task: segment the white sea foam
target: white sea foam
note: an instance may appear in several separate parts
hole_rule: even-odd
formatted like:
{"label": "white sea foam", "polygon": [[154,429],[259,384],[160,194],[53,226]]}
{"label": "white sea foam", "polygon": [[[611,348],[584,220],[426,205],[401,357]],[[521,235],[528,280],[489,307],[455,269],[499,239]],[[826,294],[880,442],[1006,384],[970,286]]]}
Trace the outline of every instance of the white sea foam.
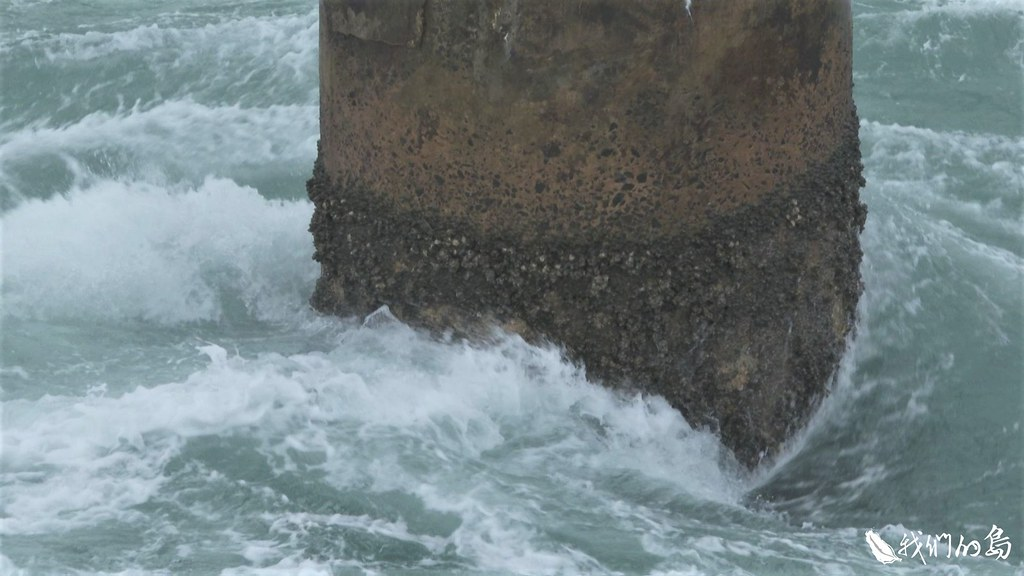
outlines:
{"label": "white sea foam", "polygon": [[4,312],[25,318],[142,319],[170,323],[221,318],[227,301],[238,300],[257,318],[286,318],[302,308],[317,273],[306,226],[313,208],[308,202],[272,201],[261,197],[256,191],[222,179],[207,178],[198,188],[174,190],[144,182],[101,181],[88,188],[45,200],[27,200],[3,216],[4,279]]}
{"label": "white sea foam", "polygon": [[[282,536],[290,543],[297,543],[311,531],[338,528],[351,530],[393,541],[417,544],[435,554],[441,554],[449,543],[447,538],[411,532],[404,520],[391,521],[366,515],[328,514],[315,514],[303,512],[287,512],[282,514],[264,513],[261,518],[269,524],[269,532],[276,536]],[[247,543],[249,547],[247,557],[256,565],[266,565],[268,559],[277,560],[278,553],[271,544],[261,547]]]}
{"label": "white sea foam", "polygon": [[912,20],[933,15],[944,14],[962,18],[966,17],[990,15],[994,14],[1024,16],[1024,7],[1019,0],[897,0],[895,4],[901,7],[895,11],[889,8],[892,3],[886,3],[886,9],[874,11],[868,6],[857,12],[856,18],[861,19],[881,18]]}
{"label": "white sea foam", "polygon": [[[917,0],[894,4],[887,1],[874,3],[856,11],[854,30],[858,52],[875,66],[875,73],[903,66],[916,77],[925,77],[938,82],[932,85],[934,90],[945,93],[963,81],[984,78],[996,69],[988,59],[998,57],[977,41],[980,35],[988,36],[984,42],[1013,42],[1012,38],[1024,35],[1024,4],[1017,0]],[[1003,49],[1008,59],[1020,61],[1020,47],[1011,45]],[[867,72],[865,67],[858,67],[854,78],[864,78]],[[891,82],[884,82],[877,87],[884,89],[896,86]],[[979,93],[986,94],[988,85],[979,86]]]}
{"label": "white sea foam", "polygon": [[[485,569],[542,574],[603,571],[592,557],[548,541],[538,530],[554,511],[542,484],[554,480],[601,510],[619,501],[595,487],[602,477],[630,475],[669,485],[700,500],[736,502],[742,489],[741,481],[723,468],[719,443],[710,435],[691,430],[683,419],[660,400],[624,399],[586,382],[574,368],[565,364],[556,350],[527,347],[512,339],[493,349],[446,348],[416,340],[399,345],[410,350],[384,366],[371,361],[358,370],[365,375],[363,384],[332,392],[332,378],[319,375],[321,410],[350,410],[372,420],[361,427],[360,436],[383,446],[393,427],[412,428],[421,454],[436,454],[436,463],[423,470],[411,469],[393,449],[374,451],[372,466],[353,477],[350,454],[343,458],[333,443],[334,455],[328,465],[332,478],[359,486],[369,481],[375,491],[413,491],[432,509],[456,514],[463,522],[450,539],[456,550]],[[416,366],[415,358],[441,360],[441,365],[428,370]],[[310,447],[322,440],[306,437],[301,444]],[[467,478],[466,472],[483,466],[483,470]]]}
{"label": "white sea foam", "polygon": [[[235,48],[246,44],[250,51],[263,51],[268,54],[303,52],[312,47],[315,51],[318,23],[318,9],[302,13],[238,17],[218,15],[215,21],[192,25],[192,21],[202,18],[199,14],[181,13],[170,13],[160,16],[159,21],[126,29],[110,30],[85,30],[79,33],[64,33],[48,35],[37,32],[21,38],[19,44],[39,47],[52,59],[85,60],[107,57],[120,52],[172,52],[180,59],[194,58],[194,52],[199,52],[223,42]],[[223,53],[227,54],[230,50],[226,45]]]}
{"label": "white sea foam", "polygon": [[[314,9],[303,13],[271,16],[219,18],[212,22],[201,22],[210,16],[182,13],[166,15],[157,22],[151,22],[128,29],[102,30],[87,29],[48,35],[34,31],[4,42],[5,48],[38,57],[48,66],[80,67],[115,58],[128,57],[140,58],[159,79],[180,77],[185,81],[178,86],[165,86],[172,94],[213,95],[234,87],[243,89],[238,96],[247,99],[259,99],[273,93],[286,93],[296,86],[305,88],[308,95],[315,97],[317,81],[318,11]],[[131,74],[120,80],[130,80]]]}
{"label": "white sea foam", "polygon": [[[0,183],[12,184],[11,169],[36,163],[42,158],[57,156],[62,159],[81,184],[86,184],[91,173],[82,170],[83,156],[98,156],[108,162],[121,163],[120,170],[146,177],[172,170],[197,179],[209,174],[229,174],[234,170],[292,163],[313,158],[316,149],[318,113],[315,106],[293,105],[252,109],[235,106],[212,107],[189,100],[163,102],[152,108],[132,107],[113,113],[95,112],[72,124],[56,127],[41,123],[0,136]],[[30,188],[31,181],[16,187]]]}
{"label": "white sea foam", "polygon": [[226,569],[220,573],[225,576],[331,576],[337,573],[336,569],[344,567],[351,568],[354,572],[368,576],[377,576],[380,572],[364,567],[358,562],[318,561],[301,558],[299,554],[295,554],[279,561],[269,566],[236,568]]}
{"label": "white sea foam", "polygon": [[[270,569],[297,566],[291,533],[339,526],[377,537],[419,544],[436,553],[450,546],[485,569],[542,574],[604,570],[585,552],[553,543],[537,531],[559,498],[544,489],[556,469],[574,499],[583,497],[599,508],[627,506],[611,516],[631,518],[646,508],[612,498],[600,484],[624,473],[646,478],[703,501],[737,502],[741,482],[724,469],[716,439],[695,431],[661,401],[627,400],[588,382],[553,349],[529,346],[514,337],[487,348],[437,343],[399,325],[376,330],[353,328],[333,352],[240,358],[213,344],[201,349],[211,363],[185,380],[136,390],[118,396],[54,397],[8,403],[3,440],[4,534],[51,533],[92,525],[99,521],[145,522],[135,507],[158,498],[168,478],[164,468],[192,438],[256,434],[269,460],[288,470],[296,453],[322,453],[324,478],[334,486],[382,493],[394,490],[417,495],[431,509],[456,514],[462,523],[450,537],[414,532],[405,522],[356,515],[266,512],[264,517],[277,541],[238,540],[239,549],[255,565]],[[196,508],[191,512],[210,521],[230,519]]]}
{"label": "white sea foam", "polygon": [[861,136],[871,146],[864,161],[872,172],[889,174],[890,179],[897,178],[922,180],[945,177],[951,163],[962,167],[965,173],[981,173],[997,180],[997,187],[979,192],[1017,198],[1024,190],[1024,138],[1013,138],[999,135],[958,132],[942,132],[926,128],[888,124],[865,120],[861,121]]}
{"label": "white sea foam", "polygon": [[[914,210],[930,218],[914,218],[940,235],[957,237],[962,250],[1018,271],[1024,268],[1024,256],[1015,252],[1024,235],[1022,207],[1024,200],[1024,139],[987,134],[971,134],[960,132],[943,132],[922,128],[861,121],[861,136],[868,150],[865,156],[866,176],[880,192],[879,200],[894,196],[901,201],[894,211]],[[994,233],[1006,239],[1002,244],[988,237],[979,240],[979,235]]]}
{"label": "white sea foam", "polygon": [[861,129],[867,149],[865,164],[869,186],[865,193],[872,211],[862,241],[866,256],[862,271],[867,289],[861,301],[862,315],[888,319],[876,322],[869,339],[862,333],[865,358],[919,344],[921,332],[941,311],[936,304],[968,297],[974,302],[974,336],[997,349],[1014,345],[1006,319],[1019,313],[1024,272],[1024,254],[1019,253],[1024,239],[1021,209],[1024,193],[1024,140],[991,135],[939,132],[925,129],[864,122]]}

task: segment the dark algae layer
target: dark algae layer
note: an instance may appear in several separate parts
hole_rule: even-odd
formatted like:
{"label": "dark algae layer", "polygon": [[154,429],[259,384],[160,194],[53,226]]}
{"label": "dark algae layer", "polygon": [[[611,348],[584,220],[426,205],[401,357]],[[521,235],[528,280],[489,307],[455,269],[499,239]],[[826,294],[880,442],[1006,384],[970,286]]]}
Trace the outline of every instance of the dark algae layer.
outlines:
{"label": "dark algae layer", "polygon": [[408,324],[475,337],[497,324],[533,340],[550,339],[604,383],[662,395],[695,425],[716,429],[741,462],[751,466],[772,453],[805,421],[826,392],[851,330],[860,289],[858,237],[865,219],[856,111],[852,101],[849,2],[791,0],[708,2],[651,1],[390,1],[324,0],[321,4],[321,146],[308,192],[316,207],[310,227],[322,273],[311,301],[318,311],[344,315],[368,313],[383,305]]}

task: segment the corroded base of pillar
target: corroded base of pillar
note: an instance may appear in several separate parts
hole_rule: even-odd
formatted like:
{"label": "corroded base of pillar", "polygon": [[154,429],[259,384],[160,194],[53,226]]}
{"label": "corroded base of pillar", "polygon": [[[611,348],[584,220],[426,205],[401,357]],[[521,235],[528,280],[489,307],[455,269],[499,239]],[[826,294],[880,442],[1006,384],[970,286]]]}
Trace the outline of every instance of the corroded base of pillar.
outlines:
{"label": "corroded base of pillar", "polygon": [[508,236],[483,236],[458,220],[408,211],[358,177],[334,182],[318,160],[308,191],[317,208],[311,226],[323,272],[311,302],[317,310],[344,315],[367,313],[386,303],[398,318],[414,325],[472,335],[497,324],[532,339],[549,338],[563,345],[571,359],[585,360],[590,377],[662,395],[695,425],[716,429],[741,462],[751,466],[772,453],[805,421],[824,393],[843,350],[861,288],[858,270],[861,254],[858,239],[866,215],[857,193],[862,184],[856,118],[851,117],[840,149],[826,163],[814,167],[788,187],[763,196],[764,201],[713,219],[698,233],[656,241],[528,241]]}

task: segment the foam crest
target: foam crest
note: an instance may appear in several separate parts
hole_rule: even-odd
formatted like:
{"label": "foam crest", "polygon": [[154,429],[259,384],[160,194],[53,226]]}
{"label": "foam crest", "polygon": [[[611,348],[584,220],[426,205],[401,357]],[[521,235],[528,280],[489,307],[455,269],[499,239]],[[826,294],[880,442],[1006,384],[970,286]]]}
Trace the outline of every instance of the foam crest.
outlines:
{"label": "foam crest", "polygon": [[[405,338],[398,329],[386,336],[394,348],[385,367],[377,359],[357,370],[364,378],[362,385],[343,384],[340,390],[329,375],[318,375],[321,414],[348,411],[370,420],[359,428],[359,435],[368,445],[341,455],[336,442],[308,435],[300,443],[304,448],[335,452],[326,466],[330,478],[345,485],[372,485],[375,492],[412,491],[432,509],[458,515],[462,523],[450,538],[457,552],[485,570],[543,574],[602,571],[600,564],[586,551],[551,542],[539,528],[551,529],[566,502],[584,502],[595,517],[633,516],[616,508],[638,506],[622,502],[640,498],[649,483],[700,502],[737,503],[743,488],[714,436],[694,430],[659,398],[623,397],[587,382],[579,369],[565,363],[556,349],[531,347],[512,337],[491,348],[448,347],[420,340],[396,342],[393,338]],[[361,457],[373,461],[362,473],[353,473],[352,463]],[[395,450],[411,440],[416,457]],[[613,529],[630,530],[616,522]],[[362,358],[342,361],[362,363]]]}
{"label": "foam crest", "polygon": [[179,173],[187,177],[200,178],[208,174],[228,174],[239,169],[286,165],[313,158],[316,148],[318,113],[315,106],[297,105],[253,109],[236,106],[212,107],[188,100],[166,102],[149,109],[132,108],[113,113],[95,112],[75,123],[59,127],[37,124],[0,137],[0,182],[27,193],[33,189],[33,180],[18,173],[32,174],[35,166],[55,158],[80,185],[92,174],[122,175],[126,173],[148,176],[154,173]]}
{"label": "foam crest", "polygon": [[163,323],[219,319],[229,305],[239,303],[249,315],[263,319],[285,319],[302,309],[318,270],[311,260],[307,224],[312,208],[307,202],[268,201],[251,188],[242,187],[229,180],[208,178],[196,189],[173,190],[148,183],[104,181],[64,197],[26,201],[3,216],[4,313],[22,317],[96,319],[143,319]]}
{"label": "foam crest", "polygon": [[[296,513],[292,512],[279,515],[267,513],[263,515],[263,519],[269,522],[269,530],[272,534],[284,536],[288,540],[297,540],[306,535],[312,530],[327,528],[339,528],[353,530],[390,540],[418,544],[435,554],[441,554],[448,543],[446,538],[415,533],[411,531],[404,520],[390,521],[365,515],[329,514],[313,514],[304,512]],[[258,561],[258,553],[254,559]]]}
{"label": "foam crest", "polygon": [[[592,569],[600,566],[587,552],[549,542],[536,527],[552,523],[546,513],[583,498],[597,515],[631,516],[620,509],[623,499],[637,498],[626,488],[615,488],[622,477],[650,478],[670,491],[704,500],[734,504],[740,492],[739,480],[724,466],[713,436],[693,430],[661,401],[622,397],[586,381],[579,370],[563,361],[557,350],[526,345],[518,338],[505,338],[492,347],[440,344],[400,325],[376,330],[353,328],[327,353],[265,354],[249,359],[230,354],[213,343],[198,350],[210,359],[206,367],[186,379],[113,396],[51,397],[9,402],[3,438],[4,534],[29,534],[82,528],[103,520],[142,522],[137,505],[164,497],[168,466],[193,439],[255,435],[276,476],[295,469],[303,454],[319,454],[317,467],[329,483],[337,488],[414,494],[431,510],[456,514],[461,522],[450,536],[415,529],[403,519],[307,511],[266,511],[263,515],[277,543],[242,541],[256,565],[292,564],[288,559],[303,535],[318,528],[355,530],[373,537],[422,546],[436,556],[450,547],[483,568],[545,574]],[[616,489],[628,491],[610,499],[601,492]]]}
{"label": "foam crest", "polygon": [[[878,2],[864,3],[864,8],[858,11],[857,18],[891,18],[895,16],[906,19],[913,19],[941,14],[959,17],[998,14],[1002,15],[1009,14],[1024,15],[1021,5],[1019,0],[897,0],[897,2],[886,2],[883,9],[876,11],[872,10]],[[894,4],[899,8],[890,8]]]}
{"label": "foam crest", "polygon": [[225,576],[330,576],[337,573],[337,569],[348,568],[361,574],[375,574],[375,571],[367,570],[357,562],[353,562],[317,561],[309,559],[303,559],[299,553],[281,560],[270,566],[258,567],[232,568],[224,570],[220,573]]}
{"label": "foam crest", "polygon": [[3,437],[4,478],[6,486],[5,521],[1,529],[9,535],[66,530],[108,519],[132,521],[138,513],[131,508],[152,499],[166,480],[161,471],[181,447],[183,439],[204,434],[216,434],[261,421],[275,406],[307,402],[307,393],[302,387],[271,371],[253,374],[254,378],[232,378],[225,362],[214,362],[208,370],[195,374],[183,383],[137,389],[117,398],[91,397],[84,398],[46,397],[35,403],[20,401],[10,403],[8,426]]}
{"label": "foam crest", "polygon": [[117,86],[128,86],[133,78],[146,71],[153,75],[158,92],[170,97],[183,94],[223,98],[251,103],[266,103],[268,95],[287,94],[308,100],[315,97],[317,84],[318,12],[314,9],[300,13],[271,16],[237,16],[217,15],[211,23],[209,14],[183,12],[175,14],[150,16],[156,20],[127,29],[104,30],[98,29],[50,34],[35,32],[4,42],[5,47],[21,58],[35,59],[38,66],[54,69],[80,69],[97,68],[106,71],[110,62],[129,63],[130,74],[111,76]]}
{"label": "foam crest", "polygon": [[[174,13],[161,15],[162,22],[142,25],[130,29],[109,31],[89,30],[80,33],[37,34],[24,38],[22,44],[42,49],[50,60],[89,60],[107,57],[122,52],[153,52],[183,48],[197,52],[221,41],[250,45],[252,50],[272,50],[276,53],[296,51],[316,42],[318,10],[295,14],[281,14],[269,16],[250,16],[231,18],[219,15],[216,21],[192,25],[190,21],[202,18],[198,14]],[[193,57],[194,53],[178,53],[178,58],[185,59]]]}
{"label": "foam crest", "polygon": [[1024,233],[1020,225],[1024,208],[1024,139],[994,135],[935,131],[930,129],[862,121],[861,132],[866,151],[865,158],[866,176],[883,194],[879,200],[889,196],[899,198],[901,205],[892,207],[894,211],[916,210],[930,217],[921,220],[920,226],[929,226],[942,235],[957,235],[962,248],[1002,266],[1019,269],[1024,261],[1018,252]]}
{"label": "foam crest", "polygon": [[888,171],[908,178],[923,179],[947,172],[936,168],[952,165],[966,173],[981,172],[1002,180],[993,192],[1013,197],[1020,194],[1020,186],[1024,181],[1024,138],[1012,138],[999,135],[958,132],[944,132],[919,127],[862,120],[861,127],[863,140],[872,143],[864,165],[875,171]]}
{"label": "foam crest", "polygon": [[[741,485],[721,466],[721,446],[712,435],[694,430],[662,398],[624,397],[588,382],[580,369],[565,362],[559,349],[527,346],[517,338],[506,338],[496,347],[480,349],[471,346],[445,347],[419,340],[403,344],[411,350],[404,363],[393,357],[390,367],[364,366],[359,372],[380,375],[367,382],[373,398],[360,411],[374,415],[374,422],[408,421],[410,415],[435,428],[433,436],[445,442],[452,436],[445,420],[456,415],[458,447],[462,454],[475,456],[506,444],[508,432],[538,431],[538,437],[526,442],[535,447],[516,451],[515,460],[526,467],[553,463],[570,452],[600,447],[576,463],[592,471],[616,469],[633,471],[671,482],[683,482],[687,492],[707,499],[725,502],[736,501]],[[419,359],[435,357],[445,358],[441,370],[430,370],[424,379]],[[421,373],[417,387],[407,387],[407,379]]]}

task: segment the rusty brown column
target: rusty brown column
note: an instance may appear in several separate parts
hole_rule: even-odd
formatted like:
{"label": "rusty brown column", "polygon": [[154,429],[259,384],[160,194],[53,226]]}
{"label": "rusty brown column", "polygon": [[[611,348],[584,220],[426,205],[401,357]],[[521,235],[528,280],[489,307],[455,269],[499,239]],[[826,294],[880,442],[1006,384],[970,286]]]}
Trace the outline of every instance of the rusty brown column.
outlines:
{"label": "rusty brown column", "polygon": [[840,358],[860,291],[858,235],[864,223],[856,114],[851,91],[851,10],[849,0],[692,0],[455,0],[321,0],[321,146],[309,192],[316,208],[311,227],[322,274],[311,302],[319,311],[363,315],[386,303],[397,317],[414,325],[474,334],[492,324],[559,343],[597,379],[663,395],[695,425],[714,428],[742,462],[753,466],[803,423],[823,395]]}

